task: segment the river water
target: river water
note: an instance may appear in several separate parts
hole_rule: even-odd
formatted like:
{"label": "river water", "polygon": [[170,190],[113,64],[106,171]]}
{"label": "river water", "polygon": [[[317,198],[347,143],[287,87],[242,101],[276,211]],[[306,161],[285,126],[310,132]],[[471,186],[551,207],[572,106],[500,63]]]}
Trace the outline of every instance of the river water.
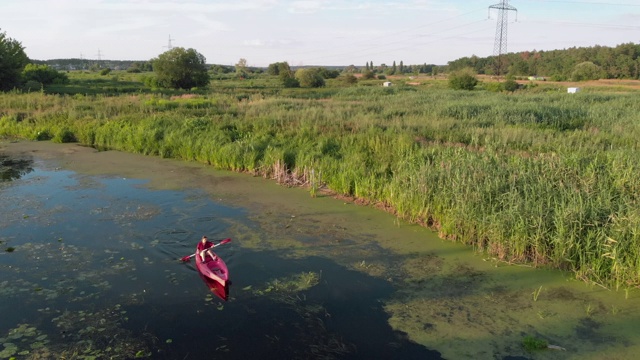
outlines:
{"label": "river water", "polygon": [[[390,214],[327,196],[312,197],[302,189],[284,188],[262,178],[213,170],[207,166],[109,151],[101,152],[75,145],[21,142],[0,144],[1,175],[0,190],[0,359],[74,358],[86,359],[146,357],[164,359],[378,359],[631,359],[640,349],[640,296],[634,289],[613,291],[573,280],[571,274],[500,263],[466,248],[440,239],[426,229],[399,221]],[[199,237],[206,234],[211,239],[233,239],[216,250],[229,266],[232,281],[225,299],[213,293],[196,273],[193,263],[183,263],[178,259],[193,252]],[[557,349],[529,350],[522,343],[527,338],[545,341]]]}

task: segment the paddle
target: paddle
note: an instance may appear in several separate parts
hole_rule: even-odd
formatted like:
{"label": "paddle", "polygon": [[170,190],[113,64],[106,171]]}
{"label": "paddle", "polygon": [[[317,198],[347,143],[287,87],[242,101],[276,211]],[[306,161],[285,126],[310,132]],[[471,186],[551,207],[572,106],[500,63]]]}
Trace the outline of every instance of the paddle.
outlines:
{"label": "paddle", "polygon": [[[214,244],[211,248],[214,248],[221,245],[231,242],[231,240],[232,239],[228,238],[223,240],[219,243],[218,244]],[[187,262],[191,260],[189,259],[193,257],[197,254],[195,253],[190,255],[182,257],[180,261]]]}

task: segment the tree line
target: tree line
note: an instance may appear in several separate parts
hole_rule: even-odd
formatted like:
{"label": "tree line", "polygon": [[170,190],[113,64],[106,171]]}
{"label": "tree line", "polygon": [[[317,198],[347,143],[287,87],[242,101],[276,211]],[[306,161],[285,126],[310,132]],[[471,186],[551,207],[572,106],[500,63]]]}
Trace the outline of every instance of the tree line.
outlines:
{"label": "tree line", "polygon": [[[62,59],[43,61],[32,60],[28,58],[21,43],[6,36],[5,32],[0,32],[0,90],[10,90],[14,88],[32,88],[58,82],[65,82],[68,78],[62,73],[57,73],[59,69],[99,71],[106,76],[111,69],[126,70],[130,72],[154,72],[156,77],[148,78],[148,86],[181,89],[206,88],[212,78],[234,76],[240,79],[246,79],[265,72],[280,78],[284,87],[323,87],[326,79],[340,78],[347,85],[359,81],[354,74],[361,74],[360,79],[384,79],[385,75],[422,74],[435,75],[442,72],[453,74],[470,69],[478,74],[503,74],[495,65],[500,63],[500,70],[505,64],[508,69],[507,77],[528,76],[545,77],[557,81],[573,80],[577,81],[603,79],[640,79],[640,45],[629,43],[619,45],[614,48],[599,46],[547,51],[527,51],[505,54],[499,60],[495,56],[482,58],[475,56],[465,57],[449,62],[447,66],[427,65],[406,65],[401,61],[390,66],[383,64],[377,65],[368,61],[364,67],[350,65],[342,68],[310,67],[292,69],[287,62],[272,63],[266,69],[247,66],[247,59],[241,59],[233,66],[207,64],[205,57],[194,49],[174,48],[148,61],[127,61],[72,59]],[[472,86],[467,80],[464,85]]]}
{"label": "tree line", "polygon": [[[574,47],[562,50],[540,51],[535,50],[504,54],[502,60],[507,63],[508,76],[535,76],[546,77],[554,81],[563,81],[572,80],[576,81],[606,79],[640,79],[640,44],[626,43],[613,47],[600,46],[586,47]],[[467,68],[472,68],[479,74],[495,75],[495,64],[497,60],[495,56],[481,58],[474,55],[448,62],[448,71],[455,71]]]}

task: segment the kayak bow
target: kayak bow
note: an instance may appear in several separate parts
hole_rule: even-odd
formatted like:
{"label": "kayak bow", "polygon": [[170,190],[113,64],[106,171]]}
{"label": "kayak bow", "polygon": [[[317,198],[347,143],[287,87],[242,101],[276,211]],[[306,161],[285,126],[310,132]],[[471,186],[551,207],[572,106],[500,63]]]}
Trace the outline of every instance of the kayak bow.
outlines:
{"label": "kayak bow", "polygon": [[226,286],[229,276],[228,269],[226,264],[221,257],[216,254],[216,259],[215,261],[209,257],[206,258],[206,262],[203,263],[200,256],[195,256],[196,267],[201,275],[212,280],[214,280],[224,287]]}

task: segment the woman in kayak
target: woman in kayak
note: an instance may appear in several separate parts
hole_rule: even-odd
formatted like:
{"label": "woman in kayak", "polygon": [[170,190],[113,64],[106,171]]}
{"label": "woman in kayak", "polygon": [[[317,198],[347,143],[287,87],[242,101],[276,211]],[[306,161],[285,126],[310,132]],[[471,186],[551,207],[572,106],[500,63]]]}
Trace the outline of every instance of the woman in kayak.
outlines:
{"label": "woman in kayak", "polygon": [[212,246],[213,248],[213,243],[209,241],[208,240],[206,236],[203,236],[200,243],[199,244],[198,242],[196,254],[200,256],[202,263],[206,262],[206,257],[207,253],[215,262],[217,258],[216,254],[211,251]]}

